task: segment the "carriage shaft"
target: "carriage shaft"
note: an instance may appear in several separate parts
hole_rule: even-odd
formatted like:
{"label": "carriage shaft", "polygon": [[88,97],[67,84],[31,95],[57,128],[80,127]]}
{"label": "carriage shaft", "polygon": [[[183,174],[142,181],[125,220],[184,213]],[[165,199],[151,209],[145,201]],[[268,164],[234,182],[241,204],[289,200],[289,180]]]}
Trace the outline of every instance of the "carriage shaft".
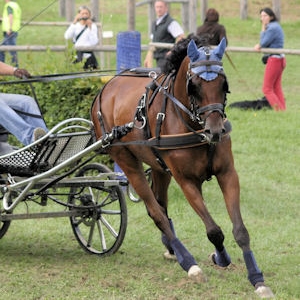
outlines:
{"label": "carriage shaft", "polygon": [[[126,185],[129,183],[128,182],[124,180],[110,179],[101,179],[101,176],[86,176],[82,177],[66,178],[60,180],[52,185],[49,186],[49,188],[66,187],[90,187],[94,188],[109,187],[121,185]],[[42,179],[35,184],[33,188],[41,188],[45,185],[51,183],[52,179]]]}
{"label": "carriage shaft", "polygon": [[66,217],[70,217],[81,216],[84,211],[82,210],[71,210],[69,211],[53,212],[33,213],[13,214],[4,214],[0,215],[0,221],[23,220],[26,219],[34,219],[51,218]]}

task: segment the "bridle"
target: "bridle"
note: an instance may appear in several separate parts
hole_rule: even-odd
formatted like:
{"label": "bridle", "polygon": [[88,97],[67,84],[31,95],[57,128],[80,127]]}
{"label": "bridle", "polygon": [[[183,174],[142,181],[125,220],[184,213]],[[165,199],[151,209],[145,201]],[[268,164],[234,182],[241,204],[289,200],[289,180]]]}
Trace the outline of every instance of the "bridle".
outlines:
{"label": "bridle", "polygon": [[[167,85],[163,86],[157,79],[157,75],[156,72],[150,72],[149,76],[154,81],[155,85],[163,95],[171,100],[175,105],[178,108],[185,112],[190,118],[193,122],[197,122],[202,128],[204,128],[206,120],[212,113],[217,112],[221,115],[224,120],[226,117],[225,112],[226,100],[226,96],[224,96],[224,103],[215,103],[211,104],[201,107],[197,104],[192,94],[189,93],[189,85],[191,81],[195,76],[199,76],[205,72],[211,72],[224,76],[225,80],[226,87],[224,90],[225,93],[229,92],[227,83],[226,76],[222,68],[217,71],[212,69],[211,66],[221,66],[224,64],[220,61],[209,61],[209,49],[206,53],[206,60],[199,61],[190,63],[187,71],[186,80],[186,91],[190,101],[190,109],[183,105],[181,101],[176,98],[173,91],[174,85],[169,86],[169,80],[167,80]],[[195,73],[192,72],[192,68],[198,67],[200,66],[205,66],[206,68],[202,71]],[[173,82],[176,75],[174,74],[169,77],[173,77]],[[194,131],[189,126],[188,126],[190,130]]]}
{"label": "bridle", "polygon": [[[215,73],[224,77],[226,87],[223,92],[228,93],[228,86],[225,73],[222,67],[218,70],[212,69],[212,66],[223,66],[223,62],[214,60],[209,60],[210,56],[209,48],[205,46],[204,52],[205,50],[206,60],[202,60],[194,62],[190,62],[187,72],[186,79],[186,92],[190,99],[191,107],[191,111],[204,123],[211,113],[218,112],[224,120],[226,117],[225,113],[226,99],[226,94],[224,98],[224,103],[215,103],[211,104],[201,107],[199,107],[193,95],[190,93],[189,88],[192,79],[197,76],[200,77],[202,73],[209,72]],[[199,67],[205,67],[204,69],[196,73],[192,72],[192,68],[193,69]],[[205,118],[204,116],[205,113]]]}

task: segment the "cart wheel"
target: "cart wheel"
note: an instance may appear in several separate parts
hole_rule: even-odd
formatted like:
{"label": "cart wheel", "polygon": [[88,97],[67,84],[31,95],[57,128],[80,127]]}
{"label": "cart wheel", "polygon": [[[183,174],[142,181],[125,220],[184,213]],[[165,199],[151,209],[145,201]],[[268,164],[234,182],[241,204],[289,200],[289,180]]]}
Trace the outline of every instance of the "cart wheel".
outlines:
{"label": "cart wheel", "polygon": [[[101,256],[113,254],[118,250],[122,243],[125,236],[127,225],[127,211],[125,198],[120,185],[107,186],[100,184],[96,187],[71,187],[69,198],[69,203],[78,206],[88,206],[92,208],[87,211],[86,208],[80,216],[70,217],[71,225],[76,238],[79,243],[87,252]],[[96,176],[104,173],[113,172],[103,164],[93,163],[83,166],[76,175],[77,177],[92,176]],[[108,175],[104,178],[102,174],[100,181],[113,179],[114,175]]]}
{"label": "cart wheel", "polygon": [[0,239],[5,235],[10,225],[11,221],[1,221],[0,224]]}
{"label": "cart wheel", "polygon": [[[131,184],[128,184],[127,187],[127,194],[129,198],[132,202],[140,202],[141,200],[139,196],[134,189]],[[145,175],[150,186],[152,184],[151,169],[152,168],[147,168],[149,169],[145,170]]]}
{"label": "cart wheel", "polygon": [[[8,230],[11,223],[11,221],[0,221],[0,239],[5,235]],[[5,212],[5,211],[1,209],[0,213],[0,217],[1,219],[1,215],[10,214],[12,213],[10,212]],[[9,203],[11,203],[10,200]]]}

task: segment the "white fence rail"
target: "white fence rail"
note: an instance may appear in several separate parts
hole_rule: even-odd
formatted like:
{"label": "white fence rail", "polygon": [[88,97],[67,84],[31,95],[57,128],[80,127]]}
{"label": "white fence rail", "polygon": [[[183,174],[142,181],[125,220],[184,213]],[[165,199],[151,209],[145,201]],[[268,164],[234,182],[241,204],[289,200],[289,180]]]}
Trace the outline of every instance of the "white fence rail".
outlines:
{"label": "white fence rail", "polygon": [[[47,46],[39,45],[25,45],[21,46],[0,46],[0,51],[9,51],[36,52],[47,52],[45,51],[62,52],[67,51],[68,46],[64,45],[52,45]],[[83,51],[90,51],[99,52],[100,58],[100,65],[101,69],[109,68],[107,69],[114,68],[111,64],[110,57],[110,53],[116,53],[116,45],[97,45],[99,46],[87,47],[76,47],[76,50]],[[253,47],[237,47],[231,46],[226,48],[227,52],[252,53],[257,53],[255,54],[264,53],[280,54],[291,55],[300,55],[300,50],[296,49],[280,49],[262,48],[261,52],[255,51]],[[147,51],[150,46],[162,47],[170,49],[174,44],[155,43],[151,43],[148,45],[141,45],[141,51]]]}
{"label": "white fence rail", "polygon": [[[115,53],[117,49],[116,50],[116,45],[104,45],[104,41],[110,41],[113,37],[113,31],[102,31],[102,27],[101,23],[96,23],[99,32],[100,40],[99,45],[91,47],[79,47],[75,50],[84,51],[94,51],[100,53],[100,60],[101,68],[103,68],[105,64],[105,57],[104,53],[108,53],[106,55],[110,68],[110,53]],[[67,51],[68,47],[67,45],[28,45],[6,46],[0,45],[0,51],[40,52],[52,51],[55,52],[62,52]],[[261,53],[272,53],[277,54],[277,53],[289,55],[300,55],[300,49],[269,49],[261,49]],[[33,21],[29,24],[23,23],[23,25],[38,26],[63,26],[68,27],[70,24],[70,22],[37,22]],[[237,47],[231,46],[226,48],[226,51],[231,52],[260,53],[255,51],[253,47]],[[151,43],[147,45],[141,45],[141,51],[147,51],[151,45],[152,46],[170,49],[174,44],[160,43]],[[175,0],[169,2],[173,2],[177,1],[183,3],[189,1],[183,0]],[[148,3],[151,1],[148,0],[137,4],[145,4],[143,2]]]}

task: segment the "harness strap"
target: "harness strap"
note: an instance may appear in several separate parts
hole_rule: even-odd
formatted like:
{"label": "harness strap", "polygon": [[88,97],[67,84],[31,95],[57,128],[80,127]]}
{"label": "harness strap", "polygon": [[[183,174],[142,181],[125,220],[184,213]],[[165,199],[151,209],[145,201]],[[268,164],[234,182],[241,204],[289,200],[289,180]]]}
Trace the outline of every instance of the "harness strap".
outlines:
{"label": "harness strap", "polygon": [[193,68],[200,66],[209,66],[216,65],[223,66],[223,63],[220,61],[214,61],[204,60],[200,60],[202,61],[191,62],[190,65],[190,69]]}
{"label": "harness strap", "polygon": [[157,114],[156,129],[155,135],[157,140],[159,141],[160,137],[160,133],[162,122],[164,121],[165,117],[166,107],[167,101],[167,97],[164,97],[162,105],[161,112]]}
{"label": "harness strap", "polygon": [[[155,148],[161,150],[169,150],[176,149],[197,147],[208,143],[208,140],[206,136],[205,131],[202,129],[197,131],[179,134],[171,135],[160,135],[159,140],[155,137],[145,140],[138,140],[126,142],[120,141],[116,141],[109,145],[111,146],[116,146],[137,145],[141,145]],[[224,136],[230,133],[232,129],[230,121],[226,119],[224,123],[225,131]]]}
{"label": "harness strap", "polygon": [[172,177],[172,174],[170,170],[163,159],[162,158],[160,154],[157,150],[156,148],[151,148],[152,151],[156,158],[156,160],[160,165],[164,171],[169,173]]}
{"label": "harness strap", "polygon": [[208,164],[206,170],[207,168],[207,175],[206,180],[209,181],[212,179],[213,171],[213,159],[215,152],[216,147],[215,144],[209,144],[208,150],[207,152],[208,160]]}
{"label": "harness strap", "polygon": [[224,115],[224,104],[218,103],[213,103],[215,104],[210,104],[204,107],[201,107],[197,109],[197,113],[200,114],[202,114],[208,111],[217,111],[222,115]]}
{"label": "harness strap", "polygon": [[187,114],[188,114],[191,119],[191,120],[195,121],[195,117],[191,112],[191,111],[184,106],[180,101],[176,99],[173,95],[169,93],[165,90],[164,89],[163,94],[167,97],[176,105]]}

